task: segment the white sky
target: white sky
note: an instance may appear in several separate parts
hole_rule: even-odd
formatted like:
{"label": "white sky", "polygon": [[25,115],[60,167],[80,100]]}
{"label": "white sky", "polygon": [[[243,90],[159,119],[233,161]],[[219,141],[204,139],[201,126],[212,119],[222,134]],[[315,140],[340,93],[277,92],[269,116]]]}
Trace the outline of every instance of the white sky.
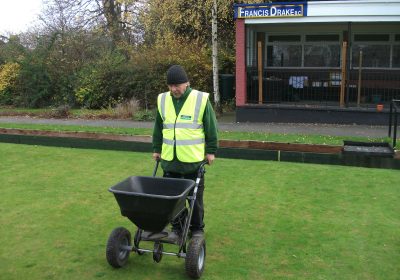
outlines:
{"label": "white sky", "polygon": [[34,21],[37,20],[38,16],[41,11],[42,7],[42,0],[0,0],[0,34],[6,34],[7,32],[16,33],[22,32],[27,30],[31,26],[32,26]]}

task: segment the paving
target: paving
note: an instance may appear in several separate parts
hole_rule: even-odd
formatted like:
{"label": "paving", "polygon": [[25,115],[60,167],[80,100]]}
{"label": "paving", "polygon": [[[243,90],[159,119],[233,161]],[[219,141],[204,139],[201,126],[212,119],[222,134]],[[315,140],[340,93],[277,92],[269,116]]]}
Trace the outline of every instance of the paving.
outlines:
{"label": "paving", "polygon": [[[386,137],[388,134],[388,126],[355,125],[343,125],[312,123],[241,123],[235,122],[235,118],[234,114],[227,114],[218,119],[219,131],[226,131],[259,132],[286,134],[308,134],[332,136],[356,136],[376,138],[381,137]],[[127,120],[99,120],[77,119],[46,119],[27,117],[8,117],[0,116],[0,123],[20,123],[70,125],[99,126],[106,127],[143,128],[153,128],[153,122],[142,122]]]}

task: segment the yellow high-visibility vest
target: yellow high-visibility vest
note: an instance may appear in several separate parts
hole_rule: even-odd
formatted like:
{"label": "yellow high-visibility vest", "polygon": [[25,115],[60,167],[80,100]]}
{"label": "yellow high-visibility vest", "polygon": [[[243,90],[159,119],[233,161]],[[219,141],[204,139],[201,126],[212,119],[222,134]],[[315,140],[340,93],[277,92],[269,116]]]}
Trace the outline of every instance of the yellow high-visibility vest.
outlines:
{"label": "yellow high-visibility vest", "polygon": [[158,110],[163,121],[163,128],[162,132],[163,136],[163,140],[161,156],[162,160],[172,161],[174,157],[174,147],[175,145],[177,159],[182,162],[190,163],[204,161],[205,153],[205,137],[202,120],[209,95],[208,93],[192,90],[189,94],[177,117],[170,91],[159,94],[157,102],[158,106]]}

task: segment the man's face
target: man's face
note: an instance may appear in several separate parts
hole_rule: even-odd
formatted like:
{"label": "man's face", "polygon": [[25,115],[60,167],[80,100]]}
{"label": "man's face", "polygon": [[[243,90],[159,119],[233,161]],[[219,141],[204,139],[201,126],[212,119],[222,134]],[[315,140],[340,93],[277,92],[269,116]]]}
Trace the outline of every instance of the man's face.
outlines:
{"label": "man's face", "polygon": [[168,85],[169,90],[175,98],[180,98],[184,93],[187,87],[188,83],[183,83],[181,84],[176,84]]}

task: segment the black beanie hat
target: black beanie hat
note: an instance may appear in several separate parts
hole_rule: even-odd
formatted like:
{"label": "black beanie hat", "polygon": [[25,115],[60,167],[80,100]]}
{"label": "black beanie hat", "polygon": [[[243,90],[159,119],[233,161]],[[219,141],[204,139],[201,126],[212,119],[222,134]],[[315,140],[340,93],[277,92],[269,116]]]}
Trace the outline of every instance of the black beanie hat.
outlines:
{"label": "black beanie hat", "polygon": [[188,82],[188,78],[186,73],[182,66],[178,65],[174,65],[170,67],[167,72],[167,84],[170,85],[175,85],[184,83]]}

